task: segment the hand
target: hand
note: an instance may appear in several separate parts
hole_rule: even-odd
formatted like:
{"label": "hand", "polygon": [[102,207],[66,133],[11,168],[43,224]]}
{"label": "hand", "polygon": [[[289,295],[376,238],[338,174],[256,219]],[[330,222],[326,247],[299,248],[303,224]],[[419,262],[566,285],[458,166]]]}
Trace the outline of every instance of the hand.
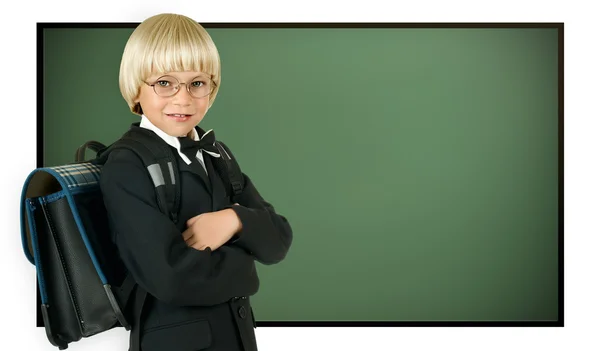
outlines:
{"label": "hand", "polygon": [[227,242],[233,235],[241,230],[241,222],[236,213],[231,209],[226,209],[220,211],[205,213],[199,215],[192,218],[187,221],[187,228],[183,233],[183,238],[188,246],[198,250],[203,250],[208,247],[213,251],[217,249]]}

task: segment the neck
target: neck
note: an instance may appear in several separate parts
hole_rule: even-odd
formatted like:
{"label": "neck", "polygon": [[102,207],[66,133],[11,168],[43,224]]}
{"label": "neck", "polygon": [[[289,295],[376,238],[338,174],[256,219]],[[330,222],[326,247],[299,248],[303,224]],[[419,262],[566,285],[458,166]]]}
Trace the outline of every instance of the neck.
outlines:
{"label": "neck", "polygon": [[194,136],[193,132],[194,130],[192,129],[191,131],[184,135],[179,136],[182,137],[187,137],[191,139],[195,139],[192,137]]}

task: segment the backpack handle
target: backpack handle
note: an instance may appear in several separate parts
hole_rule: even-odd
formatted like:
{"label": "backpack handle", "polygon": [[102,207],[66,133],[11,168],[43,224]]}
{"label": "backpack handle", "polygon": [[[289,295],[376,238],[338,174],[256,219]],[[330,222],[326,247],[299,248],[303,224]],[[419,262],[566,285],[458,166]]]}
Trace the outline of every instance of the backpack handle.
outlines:
{"label": "backpack handle", "polygon": [[106,148],[106,146],[98,141],[91,140],[86,142],[78,148],[77,149],[75,155],[75,162],[78,162],[77,163],[86,161],[85,159],[85,155],[86,151],[88,148],[93,151],[97,153],[101,150],[105,148]]}

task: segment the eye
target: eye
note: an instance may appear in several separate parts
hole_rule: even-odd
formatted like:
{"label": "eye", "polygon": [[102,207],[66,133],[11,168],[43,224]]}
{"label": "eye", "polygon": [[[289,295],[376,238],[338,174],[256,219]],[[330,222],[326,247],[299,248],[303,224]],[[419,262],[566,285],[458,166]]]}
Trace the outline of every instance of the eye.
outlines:
{"label": "eye", "polygon": [[207,84],[203,81],[195,81],[191,83],[191,87],[198,88]]}
{"label": "eye", "polygon": [[162,87],[169,87],[171,84],[171,82],[167,80],[160,80],[155,83],[155,84]]}

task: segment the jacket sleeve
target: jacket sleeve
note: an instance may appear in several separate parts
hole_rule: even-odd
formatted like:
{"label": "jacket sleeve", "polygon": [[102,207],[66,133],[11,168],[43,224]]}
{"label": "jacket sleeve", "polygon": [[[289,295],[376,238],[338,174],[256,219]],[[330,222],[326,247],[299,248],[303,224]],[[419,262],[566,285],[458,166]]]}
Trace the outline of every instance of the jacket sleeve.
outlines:
{"label": "jacket sleeve", "polygon": [[161,212],[157,204],[154,186],[148,173],[141,161],[131,150],[115,150],[111,154],[101,173],[100,185],[114,240],[124,264],[137,283],[149,293],[158,299],[170,304],[191,306],[192,305],[207,306],[223,302],[234,296],[250,296],[258,290],[258,281],[254,264],[254,258],[241,248],[234,246],[224,246],[214,251],[208,249],[201,251],[188,247],[183,239],[182,234],[170,218]]}
{"label": "jacket sleeve", "polygon": [[277,214],[273,206],[264,200],[257,190],[248,176],[244,173],[245,186],[242,193],[233,198],[234,202],[241,204],[230,207],[236,212],[242,223],[242,230],[237,234],[239,238],[234,243],[234,245],[239,245],[252,254],[260,263],[267,264],[274,264],[279,262],[284,259],[291,245],[293,236],[291,227],[288,221],[284,216]]}

